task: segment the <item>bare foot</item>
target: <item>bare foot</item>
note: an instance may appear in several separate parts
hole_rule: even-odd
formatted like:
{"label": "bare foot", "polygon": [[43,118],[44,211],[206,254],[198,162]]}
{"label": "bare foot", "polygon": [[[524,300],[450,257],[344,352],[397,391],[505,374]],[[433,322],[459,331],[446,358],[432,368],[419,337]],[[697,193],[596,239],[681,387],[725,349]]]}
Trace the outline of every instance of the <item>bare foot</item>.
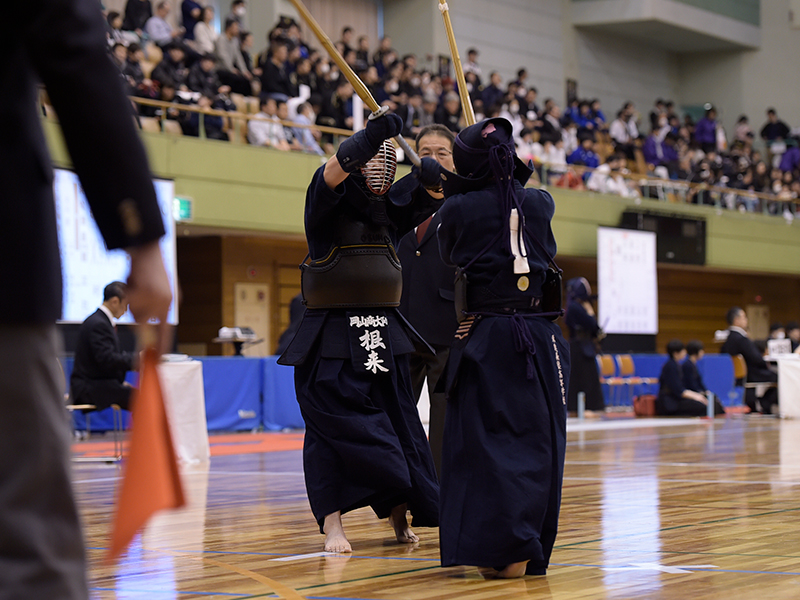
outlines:
{"label": "bare foot", "polygon": [[351,546],[344,533],[341,518],[341,512],[337,511],[326,516],[324,520],[323,529],[326,535],[324,550],[325,552],[340,553],[348,553],[352,552]]}
{"label": "bare foot", "polygon": [[393,508],[389,517],[389,522],[392,526],[395,532],[396,538],[399,543],[414,543],[419,542],[419,538],[410,528],[406,517],[407,507],[406,503]]}
{"label": "bare foot", "polygon": [[528,561],[522,561],[524,562],[513,563],[507,566],[499,572],[496,577],[508,579],[515,578],[519,578],[524,577]]}

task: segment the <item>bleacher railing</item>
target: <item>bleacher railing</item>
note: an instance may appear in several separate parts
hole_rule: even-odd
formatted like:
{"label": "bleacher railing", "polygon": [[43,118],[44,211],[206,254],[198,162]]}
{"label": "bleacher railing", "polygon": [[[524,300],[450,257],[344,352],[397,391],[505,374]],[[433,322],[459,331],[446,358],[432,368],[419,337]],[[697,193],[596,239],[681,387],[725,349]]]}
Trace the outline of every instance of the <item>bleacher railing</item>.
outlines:
{"label": "bleacher railing", "polygon": [[[630,183],[631,192],[637,192],[644,198],[676,203],[705,205],[719,209],[741,210],[766,214],[784,214],[787,209],[793,217],[797,216],[800,199],[765,193],[681,180],[665,179],[646,174],[623,171],[614,172]],[[196,113],[224,118],[226,124],[224,131],[228,132],[231,143],[247,144],[247,124],[251,121],[278,123],[288,127],[315,130],[332,136],[334,148],[342,138],[352,136],[354,131],[315,124],[308,125],[289,121],[276,120],[238,111],[227,111],[136,97],[130,97],[131,101],[140,106],[147,106],[162,109],[156,117],[144,117],[133,115],[141,125],[141,119],[158,119],[162,133],[171,135],[164,126],[164,121],[170,120],[167,113],[171,110],[187,113]],[[559,181],[570,175],[583,184],[579,189],[587,191],[584,186],[596,169],[579,165],[571,165],[544,163],[535,163],[536,174],[529,184],[538,187],[559,187],[566,188],[570,186]],[[198,123],[200,139],[206,138],[204,119],[200,118]],[[47,118],[54,119],[53,109],[43,102],[43,111]],[[414,140],[408,140],[412,147]]]}

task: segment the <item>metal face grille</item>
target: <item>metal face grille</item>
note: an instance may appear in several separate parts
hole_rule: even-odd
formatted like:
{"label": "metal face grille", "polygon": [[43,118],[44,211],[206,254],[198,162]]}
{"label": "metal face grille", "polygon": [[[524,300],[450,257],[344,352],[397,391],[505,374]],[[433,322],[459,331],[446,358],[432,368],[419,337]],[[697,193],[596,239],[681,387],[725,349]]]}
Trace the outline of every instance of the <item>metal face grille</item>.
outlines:
{"label": "metal face grille", "polygon": [[396,152],[392,143],[388,140],[384,140],[383,144],[376,155],[362,167],[361,171],[365,178],[368,189],[373,193],[377,195],[384,195],[389,189],[394,181],[397,165]]}

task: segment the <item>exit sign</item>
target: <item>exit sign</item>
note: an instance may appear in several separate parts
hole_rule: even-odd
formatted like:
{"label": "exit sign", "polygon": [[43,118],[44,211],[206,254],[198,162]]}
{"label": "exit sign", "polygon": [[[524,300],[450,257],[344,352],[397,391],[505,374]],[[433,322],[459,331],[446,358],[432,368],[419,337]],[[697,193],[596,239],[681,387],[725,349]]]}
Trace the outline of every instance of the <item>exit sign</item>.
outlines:
{"label": "exit sign", "polygon": [[193,221],[193,199],[186,197],[175,197],[173,201],[173,217],[175,221],[180,222]]}

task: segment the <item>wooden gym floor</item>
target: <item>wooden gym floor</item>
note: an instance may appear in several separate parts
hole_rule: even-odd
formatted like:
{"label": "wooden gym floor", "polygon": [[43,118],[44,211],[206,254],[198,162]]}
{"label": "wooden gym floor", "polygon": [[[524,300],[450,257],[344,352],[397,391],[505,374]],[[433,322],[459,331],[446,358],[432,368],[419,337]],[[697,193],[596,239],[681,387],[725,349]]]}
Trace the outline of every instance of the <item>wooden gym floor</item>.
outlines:
{"label": "wooden gym floor", "polygon": [[392,600],[549,598],[564,599],[800,599],[800,421],[731,417],[710,422],[703,420],[616,420],[581,424],[570,422],[560,531],[548,576],[509,581],[484,581],[473,567],[439,568],[437,529],[417,529],[421,543],[412,547],[396,544],[388,526],[366,509],[344,516],[344,524],[354,549],[352,556],[321,555],[322,542],[307,504],[299,449],[213,456],[207,469],[188,469],[184,473],[190,508],[157,516],[115,568],[102,565],[119,470],[113,465],[75,464],[76,487],[86,527],[93,599],[224,599],[279,598],[287,600]]}

